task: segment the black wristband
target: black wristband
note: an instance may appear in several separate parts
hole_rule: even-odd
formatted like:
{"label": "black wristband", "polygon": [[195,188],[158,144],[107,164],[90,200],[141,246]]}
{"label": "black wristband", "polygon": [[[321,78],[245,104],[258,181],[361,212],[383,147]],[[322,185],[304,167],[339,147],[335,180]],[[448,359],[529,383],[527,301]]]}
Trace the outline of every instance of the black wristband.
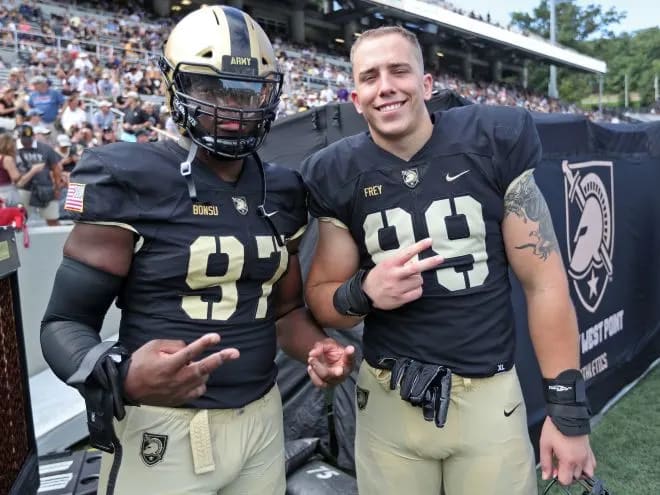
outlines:
{"label": "black wristband", "polygon": [[586,388],[584,380],[579,370],[572,369],[563,371],[554,379],[543,379],[547,414],[560,432],[568,436],[578,436],[590,433],[590,424],[591,412],[586,394]]}
{"label": "black wristband", "polygon": [[368,272],[364,269],[360,269],[350,278],[340,286],[336,290],[333,297],[333,304],[338,313],[348,316],[352,316],[363,317],[372,310],[372,302],[362,288],[362,283]]}

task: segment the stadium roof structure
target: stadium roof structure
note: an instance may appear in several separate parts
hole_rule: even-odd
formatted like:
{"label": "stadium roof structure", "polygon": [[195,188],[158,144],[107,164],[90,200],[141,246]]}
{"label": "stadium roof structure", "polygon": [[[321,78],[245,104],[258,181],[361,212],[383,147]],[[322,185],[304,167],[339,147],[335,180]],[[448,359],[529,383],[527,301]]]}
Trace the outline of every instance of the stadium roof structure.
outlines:
{"label": "stadium roof structure", "polygon": [[[503,70],[512,73],[521,73],[526,61],[531,60],[570,68],[603,76],[607,71],[606,62],[583,54],[569,48],[555,44],[535,34],[507,29],[463,13],[456,12],[439,1],[425,0],[283,0],[276,2],[265,0],[240,0],[245,9],[266,28],[276,26],[287,31],[291,30],[290,16],[293,11],[303,10],[308,40],[330,44],[335,37],[343,39],[347,34],[344,28],[350,24],[356,25],[356,34],[363,30],[387,24],[400,24],[414,32],[423,45],[437,46],[443,57],[443,66],[453,72],[461,71],[463,62],[468,56],[472,66],[484,76],[494,61],[499,61]],[[187,0],[180,13],[199,7],[204,0]]]}
{"label": "stadium roof structure", "polygon": [[373,7],[377,7],[380,13],[419,23],[422,19],[426,24],[421,28],[429,33],[434,34],[438,32],[438,28],[444,28],[469,41],[483,42],[487,41],[502,49],[525,53],[536,59],[593,73],[602,74],[607,73],[607,66],[605,62],[585,55],[571,49],[558,45],[553,45],[547,40],[536,35],[513,31],[496,25],[455,12],[441,5],[418,0],[356,0],[351,2],[357,12],[373,11]]}

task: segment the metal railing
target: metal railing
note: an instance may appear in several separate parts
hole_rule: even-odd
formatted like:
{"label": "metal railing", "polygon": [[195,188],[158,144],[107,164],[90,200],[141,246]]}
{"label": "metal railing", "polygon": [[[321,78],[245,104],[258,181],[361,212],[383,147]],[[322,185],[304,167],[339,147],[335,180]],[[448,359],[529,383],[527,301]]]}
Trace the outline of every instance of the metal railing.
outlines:
{"label": "metal railing", "polygon": [[55,49],[59,59],[63,51],[68,50],[69,46],[75,42],[78,43],[80,53],[84,52],[89,55],[93,55],[101,61],[107,61],[117,57],[130,63],[143,63],[148,64],[158,57],[160,53],[138,49],[132,49],[128,50],[119,44],[107,43],[87,40],[82,41],[72,38],[50,35],[34,31],[24,32],[4,28],[0,30],[0,47],[12,50],[16,57],[16,62],[27,64],[26,56],[32,52],[47,49]]}

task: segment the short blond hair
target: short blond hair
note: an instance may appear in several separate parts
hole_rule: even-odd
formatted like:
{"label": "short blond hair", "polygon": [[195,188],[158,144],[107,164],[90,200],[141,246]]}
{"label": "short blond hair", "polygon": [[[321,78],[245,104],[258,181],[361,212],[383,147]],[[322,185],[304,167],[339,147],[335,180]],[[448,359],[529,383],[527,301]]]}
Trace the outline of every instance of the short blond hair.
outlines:
{"label": "short blond hair", "polygon": [[354,58],[356,51],[362,42],[366,40],[393,34],[397,34],[405,39],[413,46],[415,58],[418,60],[422,73],[424,72],[424,64],[422,50],[416,35],[410,31],[397,25],[392,26],[383,26],[362,32],[351,48],[350,57],[351,65],[354,61]]}

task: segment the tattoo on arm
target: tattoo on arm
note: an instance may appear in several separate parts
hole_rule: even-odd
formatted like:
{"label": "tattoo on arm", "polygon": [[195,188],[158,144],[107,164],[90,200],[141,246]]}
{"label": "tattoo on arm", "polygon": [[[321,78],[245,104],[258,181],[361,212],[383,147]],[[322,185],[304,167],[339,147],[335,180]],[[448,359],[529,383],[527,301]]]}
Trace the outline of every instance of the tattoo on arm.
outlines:
{"label": "tattoo on arm", "polygon": [[525,222],[532,222],[537,224],[536,228],[529,232],[530,242],[515,247],[519,249],[532,249],[534,254],[544,260],[554,251],[558,251],[558,244],[552,223],[550,213],[545,200],[537,186],[533,176],[533,170],[526,170],[507,191],[504,199],[505,215],[514,214]]}

